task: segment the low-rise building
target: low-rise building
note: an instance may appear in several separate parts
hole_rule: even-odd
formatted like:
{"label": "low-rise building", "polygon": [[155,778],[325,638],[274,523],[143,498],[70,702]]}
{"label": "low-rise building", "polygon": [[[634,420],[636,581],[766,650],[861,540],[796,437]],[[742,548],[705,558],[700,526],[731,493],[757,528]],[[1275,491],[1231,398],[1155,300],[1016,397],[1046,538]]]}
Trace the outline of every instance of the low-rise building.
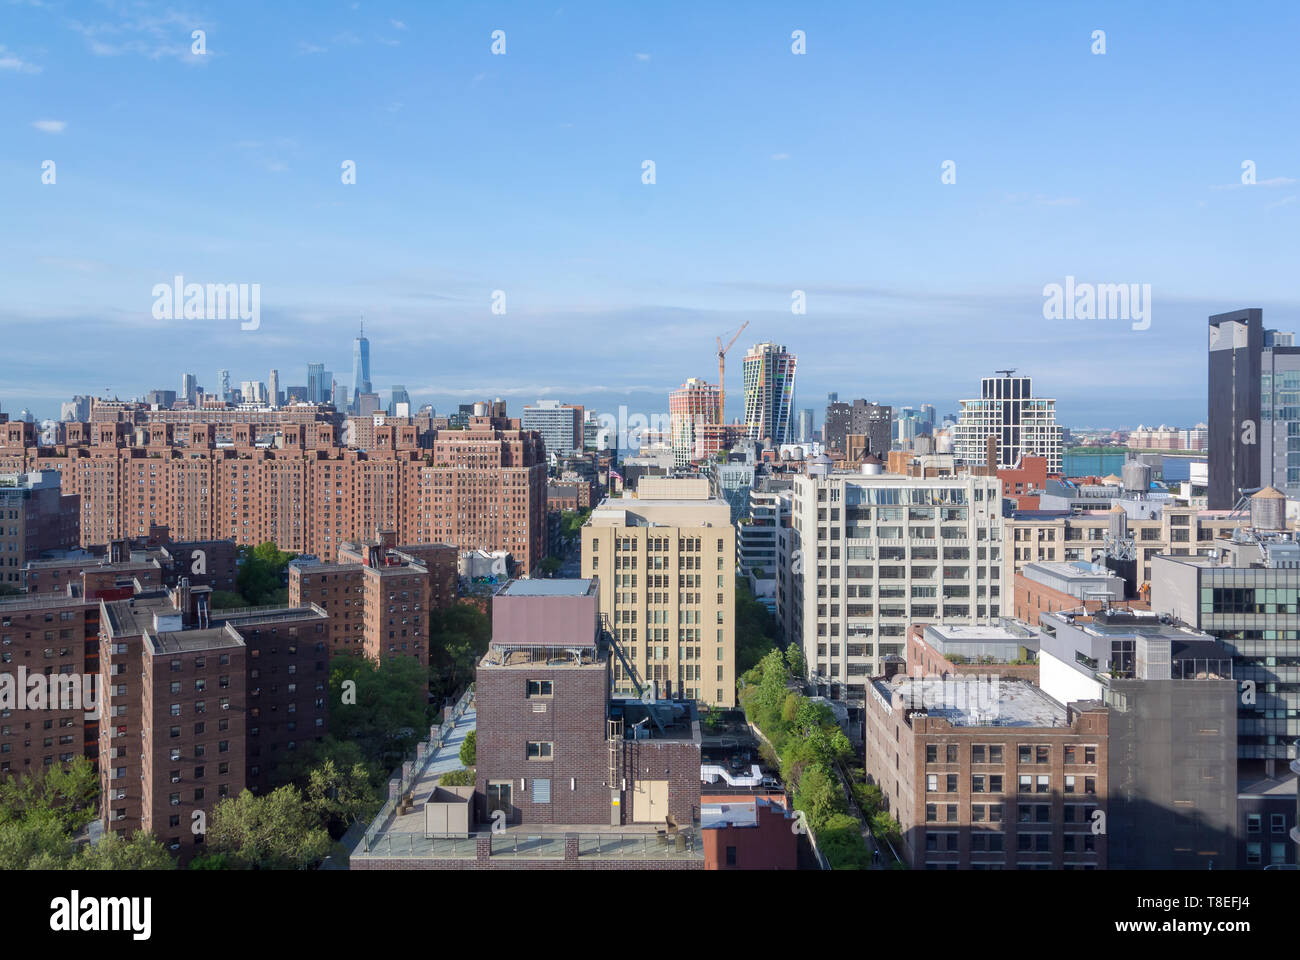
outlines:
{"label": "low-rise building", "polygon": [[906,678],[898,677],[873,679],[866,714],[866,769],[869,780],[880,787],[887,807],[901,824],[903,859],[914,869],[1102,869],[1107,866],[1107,836],[1093,827],[1106,813],[1108,790],[1108,710],[1096,701],[1062,705],[1026,681],[974,678]]}

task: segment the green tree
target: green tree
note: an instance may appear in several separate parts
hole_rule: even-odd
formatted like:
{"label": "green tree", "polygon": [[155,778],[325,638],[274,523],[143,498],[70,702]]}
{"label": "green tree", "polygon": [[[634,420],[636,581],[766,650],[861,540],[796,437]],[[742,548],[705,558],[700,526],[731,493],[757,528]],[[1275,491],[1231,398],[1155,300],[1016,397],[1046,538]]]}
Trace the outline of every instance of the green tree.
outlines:
{"label": "green tree", "polygon": [[427,734],[428,706],[428,677],[418,661],[408,656],[391,657],[378,664],[362,656],[342,654],[331,659],[329,730],[333,738],[357,743],[366,764],[377,764],[385,770],[391,770],[413,749],[416,741]]}
{"label": "green tree", "polygon": [[475,770],[466,768],[442,774],[439,779],[439,784],[443,786],[471,786],[475,784]]}
{"label": "green tree", "polygon": [[95,818],[95,801],[99,793],[98,777],[91,762],[86,757],[76,757],[66,768],[53,766],[19,778],[11,774],[0,784],[0,824],[48,815],[62,832],[73,834]]}
{"label": "green tree", "polygon": [[798,643],[792,643],[785,649],[785,656],[788,667],[792,675],[801,678],[805,676],[806,666],[801,647]]}
{"label": "green tree", "polygon": [[488,649],[491,637],[491,624],[487,615],[475,605],[465,602],[459,602],[431,614],[429,686],[437,702],[459,695],[474,679],[476,666]]}
{"label": "green tree", "polygon": [[322,763],[309,772],[305,794],[307,809],[315,815],[318,824],[326,829],[333,840],[343,836],[352,823],[372,815],[381,805],[378,791],[372,783],[365,764],[357,760],[351,767],[339,767],[332,758],[326,757]]}
{"label": "green tree", "polygon": [[70,864],[70,869],[87,870],[175,870],[177,863],[162,842],[150,833],[140,830],[129,840],[109,831],[95,844],[82,847]]}
{"label": "green tree", "polygon": [[771,651],[776,650],[776,630],[774,620],[766,607],[754,599],[746,578],[737,576],[735,586],[735,621],[736,665],[737,672],[743,673],[759,662]]}
{"label": "green tree", "polygon": [[554,556],[547,556],[541,560],[539,567],[541,574],[545,577],[553,577],[560,570],[563,565],[563,561],[558,557]]}
{"label": "green tree", "polygon": [[247,546],[239,547],[240,567],[236,582],[238,589],[249,605],[261,605],[287,599],[287,590],[282,586],[288,563],[296,554],[282,551],[272,542],[268,541],[251,548]]}
{"label": "green tree", "polygon": [[846,807],[845,798],[838,782],[831,771],[823,765],[815,764],[808,767],[800,778],[796,789],[795,806],[805,812],[815,832],[834,814],[843,813]]}
{"label": "green tree", "polygon": [[462,764],[467,767],[473,767],[476,763],[476,731],[470,730],[467,735],[461,746],[459,753],[459,757]]}
{"label": "green tree", "polygon": [[298,789],[292,786],[282,786],[266,796],[256,796],[246,789],[236,797],[221,799],[212,810],[206,840],[212,854],[226,854],[231,867],[237,869],[305,869],[320,861],[329,851],[331,842],[327,831],[318,825],[317,818]]}
{"label": "green tree", "polygon": [[866,869],[871,861],[863,836],[861,824],[853,817],[844,813],[836,813],[829,816],[816,832],[818,846],[826,857],[833,869]]}

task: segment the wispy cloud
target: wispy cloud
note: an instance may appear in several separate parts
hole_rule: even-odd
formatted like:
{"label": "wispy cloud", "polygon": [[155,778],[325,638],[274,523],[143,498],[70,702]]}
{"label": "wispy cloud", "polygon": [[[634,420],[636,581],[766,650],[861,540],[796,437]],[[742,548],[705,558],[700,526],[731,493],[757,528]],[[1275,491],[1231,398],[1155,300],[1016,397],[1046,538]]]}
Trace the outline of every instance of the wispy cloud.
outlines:
{"label": "wispy cloud", "polygon": [[1287,186],[1297,183],[1296,178],[1282,177],[1276,177],[1265,180],[1260,180],[1253,184],[1234,183],[1218,185],[1212,185],[1209,189],[1216,190],[1234,190],[1241,189],[1247,186],[1254,186],[1270,188],[1276,187]]}
{"label": "wispy cloud", "polygon": [[776,153],[771,155],[771,159],[775,161],[782,161],[790,159],[791,154],[785,153]]}
{"label": "wispy cloud", "polygon": [[23,59],[16,54],[11,52],[4,45],[0,45],[0,70],[4,70],[32,74],[41,72],[41,68]]}
{"label": "wispy cloud", "polygon": [[1286,197],[1274,202],[1267,204],[1265,209],[1273,209],[1291,204],[1297,201],[1297,195],[1290,195]]}
{"label": "wispy cloud", "polygon": [[120,3],[115,0],[105,0],[100,6],[106,17],[95,21],[64,19],[67,27],[82,36],[91,52],[97,56],[117,56],[134,55],[153,60],[172,58],[191,64],[205,64],[212,55],[211,51],[199,56],[193,52],[192,32],[197,29],[210,29],[210,21],[191,12],[168,7],[162,8],[146,2]]}
{"label": "wispy cloud", "polygon": [[63,132],[67,125],[65,121],[51,120],[38,120],[31,123],[34,128],[42,132],[54,134],[58,134]]}
{"label": "wispy cloud", "polygon": [[647,53],[642,53],[640,52],[635,54],[635,57],[638,61],[647,62],[651,60],[651,54]]}

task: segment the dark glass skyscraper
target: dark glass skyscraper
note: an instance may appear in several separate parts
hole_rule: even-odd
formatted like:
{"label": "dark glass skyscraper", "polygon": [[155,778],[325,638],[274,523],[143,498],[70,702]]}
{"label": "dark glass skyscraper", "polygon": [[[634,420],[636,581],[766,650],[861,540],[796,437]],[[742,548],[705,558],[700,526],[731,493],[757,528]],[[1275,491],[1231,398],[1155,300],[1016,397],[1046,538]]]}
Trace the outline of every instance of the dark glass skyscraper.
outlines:
{"label": "dark glass skyscraper", "polygon": [[1260,487],[1261,373],[1264,336],[1261,309],[1252,308],[1209,317],[1208,396],[1208,508],[1213,509],[1232,509],[1242,492]]}

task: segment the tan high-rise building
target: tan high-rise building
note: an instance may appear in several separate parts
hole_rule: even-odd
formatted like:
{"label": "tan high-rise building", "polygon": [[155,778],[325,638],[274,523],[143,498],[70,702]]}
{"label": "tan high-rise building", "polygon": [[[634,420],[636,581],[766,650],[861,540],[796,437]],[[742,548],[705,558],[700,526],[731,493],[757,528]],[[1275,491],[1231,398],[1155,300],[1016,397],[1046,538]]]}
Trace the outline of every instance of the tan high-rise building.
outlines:
{"label": "tan high-rise building", "polygon": [[[735,624],[734,619],[735,537],[727,502],[711,498],[707,479],[642,479],[639,497],[602,500],[582,529],[582,576],[599,578],[602,618],[642,682],[653,682],[661,695],[681,696],[728,708],[736,704]],[[634,684],[622,662],[614,663],[614,682],[616,691],[634,691]]]}

